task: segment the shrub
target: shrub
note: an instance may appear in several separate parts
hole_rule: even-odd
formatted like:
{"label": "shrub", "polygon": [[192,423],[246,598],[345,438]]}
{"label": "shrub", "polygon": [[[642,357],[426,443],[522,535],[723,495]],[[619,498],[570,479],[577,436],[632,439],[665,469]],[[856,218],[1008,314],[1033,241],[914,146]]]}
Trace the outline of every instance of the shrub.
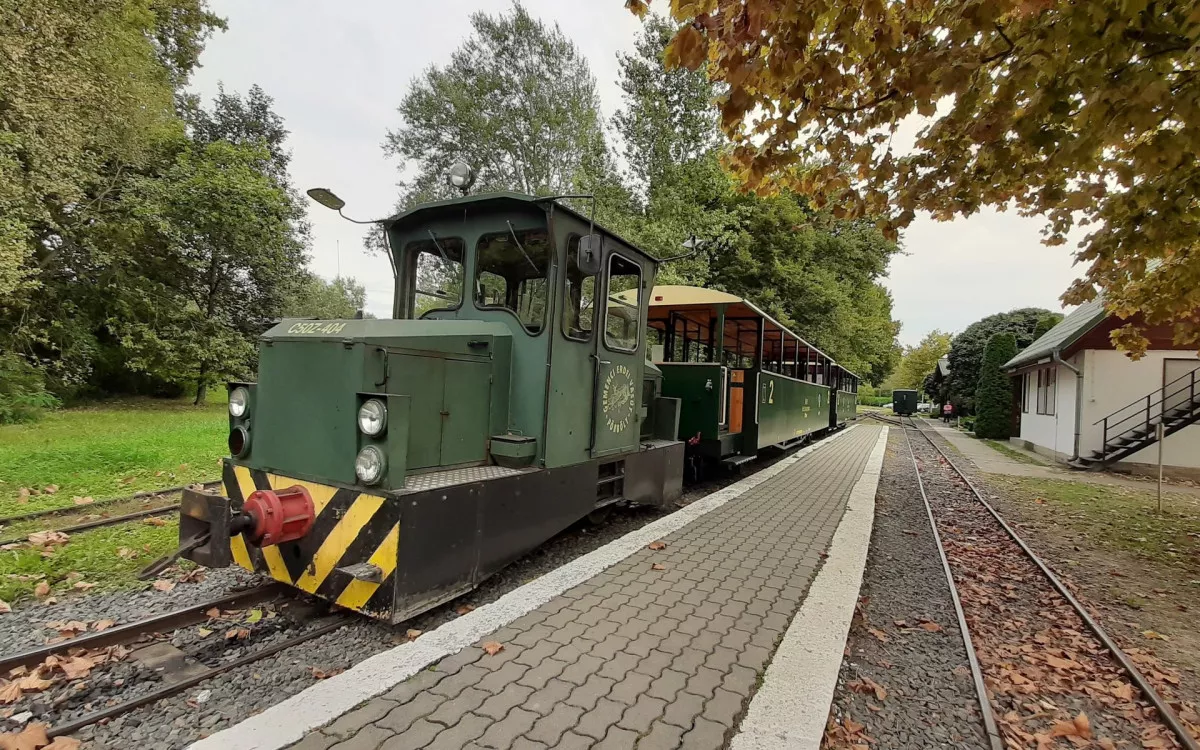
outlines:
{"label": "shrub", "polygon": [[0,424],[34,421],[40,417],[43,411],[60,405],[59,399],[47,391],[42,373],[20,356],[12,354],[2,354],[0,358]]}
{"label": "shrub", "polygon": [[1017,353],[1017,339],[1011,331],[993,334],[986,344],[980,369],[975,399],[976,407],[975,433],[978,438],[1007,439],[1011,436],[1012,388],[1010,378],[1002,369],[1003,365]]}

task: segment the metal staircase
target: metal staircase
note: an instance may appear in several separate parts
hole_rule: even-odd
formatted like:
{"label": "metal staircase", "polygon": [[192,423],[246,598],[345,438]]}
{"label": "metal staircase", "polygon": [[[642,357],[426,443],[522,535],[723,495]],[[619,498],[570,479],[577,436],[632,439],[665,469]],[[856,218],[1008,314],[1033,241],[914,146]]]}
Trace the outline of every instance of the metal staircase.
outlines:
{"label": "metal staircase", "polygon": [[1072,467],[1083,469],[1100,469],[1157,442],[1157,426],[1162,423],[1165,437],[1200,420],[1200,370],[1193,370],[1093,424],[1103,426],[1102,449],[1069,462]]}

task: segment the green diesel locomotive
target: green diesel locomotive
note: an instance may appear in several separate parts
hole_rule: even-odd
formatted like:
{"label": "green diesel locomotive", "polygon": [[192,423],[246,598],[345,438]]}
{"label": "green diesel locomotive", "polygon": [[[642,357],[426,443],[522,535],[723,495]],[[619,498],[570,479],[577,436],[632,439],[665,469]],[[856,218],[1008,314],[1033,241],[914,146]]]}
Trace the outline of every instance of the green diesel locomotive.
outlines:
{"label": "green diesel locomotive", "polygon": [[[669,507],[681,496],[686,453],[710,452],[713,458],[751,457],[761,448],[837,427],[853,416],[852,377],[833,369],[834,364],[743,301],[720,300],[714,310],[725,331],[757,313],[761,323],[711,349],[711,378],[669,356],[656,366],[647,354],[666,308],[653,287],[658,260],[554,199],[505,193],[472,196],[421,205],[382,222],[396,275],[393,320],[284,320],[261,337],[257,383],[230,383],[230,457],[223,462],[223,493],[185,492],[181,502],[180,554],[205,566],[239,565],[371,617],[398,622],[471,590],[484,579],[580,519],[617,503]],[[687,348],[687,334],[669,341]]]}

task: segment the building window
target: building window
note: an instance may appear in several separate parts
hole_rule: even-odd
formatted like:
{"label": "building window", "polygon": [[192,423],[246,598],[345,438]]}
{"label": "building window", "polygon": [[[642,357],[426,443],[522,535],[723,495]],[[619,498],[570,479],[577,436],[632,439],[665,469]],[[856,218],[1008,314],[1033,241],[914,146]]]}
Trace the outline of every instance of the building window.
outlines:
{"label": "building window", "polygon": [[1056,403],[1056,368],[1040,368],[1037,373],[1037,413],[1041,415],[1054,415]]}
{"label": "building window", "polygon": [[1029,403],[1028,392],[1030,381],[1029,373],[1021,373],[1019,380],[1019,393],[1020,411],[1023,413],[1029,413]]}

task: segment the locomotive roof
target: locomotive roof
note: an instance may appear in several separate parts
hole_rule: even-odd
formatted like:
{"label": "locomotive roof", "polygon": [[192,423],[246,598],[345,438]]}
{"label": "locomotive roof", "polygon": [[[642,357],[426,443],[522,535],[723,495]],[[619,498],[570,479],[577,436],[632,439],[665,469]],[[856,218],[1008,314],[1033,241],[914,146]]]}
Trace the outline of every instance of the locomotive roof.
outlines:
{"label": "locomotive roof", "polygon": [[513,192],[496,192],[462,196],[450,199],[422,203],[393,215],[382,222],[386,229],[407,224],[417,219],[418,215],[427,214],[445,214],[464,207],[481,204],[502,208],[507,205],[511,208],[535,206],[544,210],[551,203],[555,210],[562,211],[585,223],[593,223],[596,233],[606,235],[615,239],[642,256],[656,263],[659,260],[636,245],[583,214],[558,200],[560,198],[582,196],[537,196]]}
{"label": "locomotive roof", "polygon": [[[721,291],[700,287],[681,285],[659,285],[652,289],[650,303],[650,320],[666,320],[670,312],[678,312],[705,327],[710,326],[710,320],[716,316],[718,305],[725,305],[726,320],[738,318],[761,318],[764,322],[764,331],[782,331],[803,346],[836,364],[834,359],[780,323],[749,300]],[[737,338],[726,335],[726,341],[735,341],[746,336],[754,336],[755,332],[747,331],[743,333],[739,327]],[[842,369],[854,376],[859,377],[844,367]],[[753,344],[749,339],[742,342]]]}

